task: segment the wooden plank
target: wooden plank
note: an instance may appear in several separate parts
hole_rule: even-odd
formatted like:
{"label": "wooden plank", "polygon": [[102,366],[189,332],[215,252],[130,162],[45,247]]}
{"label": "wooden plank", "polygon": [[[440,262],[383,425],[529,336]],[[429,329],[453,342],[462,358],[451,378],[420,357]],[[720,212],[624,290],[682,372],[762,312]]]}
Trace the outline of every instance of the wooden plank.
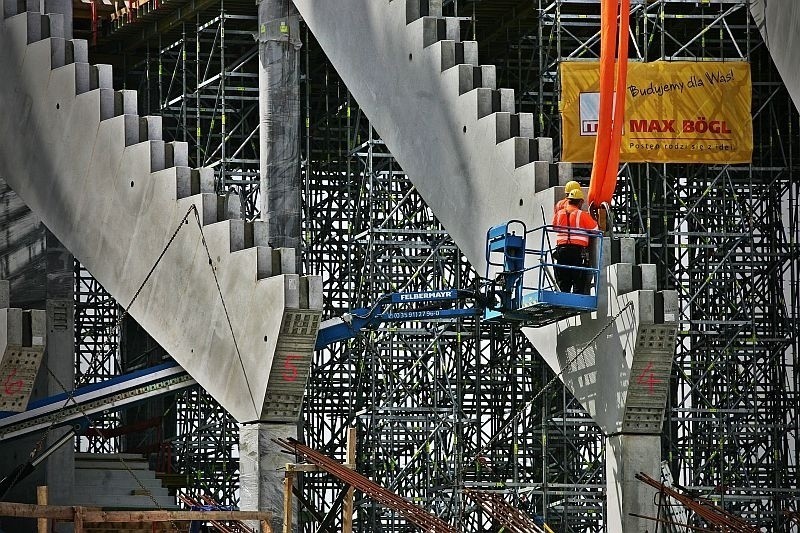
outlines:
{"label": "wooden plank", "polygon": [[256,521],[265,520],[270,521],[273,513],[254,511],[176,511],[154,510],[132,511],[103,511],[98,508],[92,508],[61,506],[28,504],[9,502],[0,502],[0,516],[27,518],[45,518],[64,521],[74,521],[80,508],[83,522],[117,523],[134,522],[159,522],[205,520],[226,520],[237,521],[252,520]]}
{"label": "wooden plank", "polygon": [[[47,505],[48,501],[48,490],[47,486],[37,486],[37,505]],[[38,533],[48,533],[49,530],[48,525],[48,518],[38,518],[37,521],[37,525]]]}
{"label": "wooden plank", "polygon": [[294,473],[288,470],[285,472],[284,483],[284,506],[283,529],[283,533],[292,533],[293,512],[292,507],[293,499],[292,488],[294,484]]}
{"label": "wooden plank", "polygon": [[[136,522],[158,522],[204,520],[232,520],[236,521],[249,520],[270,520],[273,514],[269,512],[247,511],[176,511],[154,510],[132,511],[103,511],[98,508],[82,508],[84,522],[109,522],[113,523]],[[45,518],[66,521],[73,521],[75,517],[75,508],[67,506],[41,505],[6,502],[0,502],[0,516],[30,518]]]}
{"label": "wooden plank", "polygon": [[[342,509],[343,516],[342,533],[352,533],[354,500],[354,488],[351,486],[346,493]],[[346,461],[351,468],[355,468],[356,461],[357,427],[348,427]]]}
{"label": "wooden plank", "polygon": [[86,533],[84,526],[84,512],[83,508],[79,507],[75,507],[74,522],[74,533]]}
{"label": "wooden plank", "polygon": [[158,522],[204,520],[230,520],[234,521],[255,520],[269,520],[272,516],[271,512],[248,511],[173,511],[159,510],[137,511],[113,511],[87,510],[84,514],[84,520],[88,522]]}
{"label": "wooden plank", "polygon": [[10,502],[0,502],[0,516],[11,517],[36,518],[45,518],[72,521],[74,516],[74,508],[67,506],[41,506],[33,504],[26,504]]}

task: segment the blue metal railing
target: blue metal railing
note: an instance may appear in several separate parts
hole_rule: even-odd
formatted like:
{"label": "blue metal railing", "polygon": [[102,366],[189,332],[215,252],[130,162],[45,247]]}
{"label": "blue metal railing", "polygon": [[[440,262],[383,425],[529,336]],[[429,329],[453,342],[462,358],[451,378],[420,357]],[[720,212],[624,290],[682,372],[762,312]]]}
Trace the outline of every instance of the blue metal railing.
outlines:
{"label": "blue metal railing", "polygon": [[[588,267],[558,264],[553,257],[558,234],[566,232],[566,228],[550,225],[545,225],[529,230],[522,221],[513,220],[493,227],[487,233],[486,258],[487,262],[486,277],[489,278],[492,268],[503,268],[497,275],[502,276],[502,289],[508,297],[502,304],[507,309],[516,310],[535,303],[550,303],[554,305],[579,309],[596,309],[598,300],[597,287],[599,283],[602,260],[603,246],[597,247],[598,252]],[[555,274],[557,269],[566,269],[584,273],[593,282],[586,284],[595,288],[588,294],[562,293],[558,288]],[[570,237],[583,236],[589,238],[590,242],[603,236],[601,231],[569,228]],[[538,239],[539,248],[527,248],[527,242]]]}

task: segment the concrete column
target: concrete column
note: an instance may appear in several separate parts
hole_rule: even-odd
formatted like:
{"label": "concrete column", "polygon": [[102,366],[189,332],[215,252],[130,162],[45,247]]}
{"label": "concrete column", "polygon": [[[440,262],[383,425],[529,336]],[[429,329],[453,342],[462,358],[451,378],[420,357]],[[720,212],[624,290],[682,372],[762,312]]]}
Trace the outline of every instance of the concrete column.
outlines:
{"label": "concrete column", "polygon": [[658,509],[653,498],[654,490],[635,478],[636,473],[643,472],[656,479],[660,479],[661,437],[656,435],[618,435],[607,438],[606,443],[607,516],[607,531],[631,533],[654,533],[657,522],[631,516],[630,513],[651,517],[658,517]]}
{"label": "concrete column", "polygon": [[[283,452],[271,439],[297,437],[298,429],[297,424],[260,422],[260,423],[242,425],[240,429],[240,510],[269,511],[274,514],[271,525],[274,532],[283,532],[284,486],[284,475],[286,463],[293,461],[292,457]],[[291,523],[296,524],[296,509]],[[291,531],[297,531],[295,526]]]}
{"label": "concrete column", "polygon": [[301,44],[299,33],[299,17],[293,3],[288,0],[261,0],[258,6],[260,153],[260,204],[261,218],[269,223],[269,242],[275,248],[299,248],[301,216],[301,195],[299,157],[299,51]]}
{"label": "concrete column", "polygon": [[[40,372],[46,374],[48,396],[64,392],[62,385],[69,390],[74,386],[75,365],[74,328],[74,257],[55,237],[50,231],[46,229],[47,295],[46,307],[47,325],[47,342],[45,359],[49,372],[44,367]],[[74,447],[67,443],[46,460],[46,477],[50,504],[55,505],[70,505],[74,482]],[[48,436],[47,445],[51,444],[60,438],[69,428],[60,428],[52,431]],[[67,528],[60,525],[59,532]]]}

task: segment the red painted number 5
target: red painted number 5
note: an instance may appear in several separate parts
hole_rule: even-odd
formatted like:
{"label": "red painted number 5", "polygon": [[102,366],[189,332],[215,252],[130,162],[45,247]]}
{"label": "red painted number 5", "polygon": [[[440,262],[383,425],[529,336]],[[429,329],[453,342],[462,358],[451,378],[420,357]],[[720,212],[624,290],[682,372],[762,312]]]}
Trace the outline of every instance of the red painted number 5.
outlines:
{"label": "red painted number 5", "polygon": [[299,360],[302,358],[300,355],[292,354],[288,354],[285,360],[283,365],[284,369],[283,375],[284,381],[293,382],[298,379],[298,369],[296,365],[293,361]]}

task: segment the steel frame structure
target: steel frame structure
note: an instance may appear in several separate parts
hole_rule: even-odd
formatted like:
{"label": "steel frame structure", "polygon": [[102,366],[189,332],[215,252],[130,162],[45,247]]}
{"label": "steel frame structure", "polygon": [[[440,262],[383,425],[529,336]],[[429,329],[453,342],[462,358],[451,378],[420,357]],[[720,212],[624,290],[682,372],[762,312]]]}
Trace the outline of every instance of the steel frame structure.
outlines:
{"label": "steel frame structure", "polygon": [[[797,115],[749,18],[746,0],[709,0],[701,3],[676,0],[633,1],[631,53],[639,60],[691,58],[748,59],[753,63],[756,146],[753,166],[625,165],[618,193],[617,232],[640,237],[641,258],[658,264],[662,286],[680,291],[682,328],[675,364],[664,450],[677,480],[774,531],[790,530],[782,511],[796,509],[798,477],[797,312],[800,307],[797,261],[798,207],[793,155],[797,150]],[[542,515],[558,531],[602,531],[605,487],[603,436],[562,387],[541,394],[497,446],[487,448],[478,462],[474,456],[500,429],[510,413],[528,404],[552,375],[517,330],[464,322],[380,329],[318,353],[309,383],[303,427],[308,444],[343,460],[347,426],[359,427],[359,470],[474,531],[491,526],[489,519],[459,496],[460,487],[502,486],[520,506]],[[371,304],[378,295],[402,288],[469,287],[476,278],[377,137],[309,34],[305,38],[303,89],[304,271],[324,276],[326,316]],[[257,105],[254,42],[248,39],[254,16],[222,2],[180,23],[178,32],[152,36],[133,57],[125,78],[154,113],[163,113],[175,139],[190,142],[192,164],[217,163],[219,189],[240,192],[246,217],[257,217]],[[497,63],[500,85],[516,88],[519,109],[537,114],[538,134],[560,140],[558,67],[562,60],[598,58],[599,3],[591,0],[445,1],[446,14],[473,16],[470,34],[479,41],[483,63]],[[358,500],[356,531],[402,531],[405,523],[368,502]],[[317,474],[307,474],[302,484],[305,497],[320,510],[337,495],[341,487]],[[236,434],[223,419],[204,429],[218,451],[232,445],[220,433]],[[208,484],[236,485],[226,465]],[[186,433],[203,420],[191,409],[186,412]],[[200,469],[206,452],[197,451],[188,462]],[[316,531],[308,513],[301,513],[305,531]],[[198,402],[212,409],[205,400],[187,397],[182,406]]]}
{"label": "steel frame structure", "polygon": [[[119,311],[117,303],[80,263],[74,261],[74,294],[75,370],[75,387],[105,381],[121,373],[119,362],[119,330],[117,326]],[[75,438],[76,452],[114,453],[119,451],[119,437],[107,438],[89,435]],[[108,429],[117,427],[121,420],[120,413],[113,413],[93,418],[92,423],[93,427]]]}
{"label": "steel frame structure", "polygon": [[258,130],[258,47],[253,37],[257,19],[254,6],[220,2],[178,24],[179,30],[153,36],[139,45],[132,55],[133,66],[126,70],[124,80],[129,87],[138,89],[141,107],[164,118],[165,138],[189,143],[190,166],[214,168],[218,191],[238,194],[242,203],[242,215],[250,221],[258,217],[259,165]]}
{"label": "steel frame structure", "polygon": [[[623,167],[617,195],[617,232],[638,236],[642,259],[658,264],[661,286],[678,290],[681,301],[681,327],[663,448],[677,481],[770,531],[795,531],[784,512],[798,508],[798,383],[797,368],[798,339],[797,186],[794,181],[798,115],[749,16],[748,0],[712,0],[694,4],[676,0],[658,0],[654,2],[634,2],[631,23],[631,57],[637,60],[750,60],[753,80],[754,153],[752,165],[727,166],[630,164]],[[599,3],[574,0],[539,0],[537,34],[528,37],[539,44],[538,60],[530,65],[540,82],[522,94],[537,111],[542,134],[560,140],[558,67],[563,60],[596,59],[599,55]]]}
{"label": "steel frame structure", "polygon": [[[358,427],[358,471],[473,532],[492,526],[491,518],[476,506],[466,503],[460,492],[463,487],[500,488],[514,494],[517,503],[563,531],[601,531],[604,490],[603,440],[598,429],[561,385],[539,396],[539,391],[554,376],[518,330],[463,320],[380,328],[317,353],[306,393],[304,435],[308,445],[343,460],[348,426]],[[391,291],[474,287],[477,277],[370,126],[310,36],[306,35],[304,101],[304,260],[306,271],[323,276],[327,316],[371,305],[380,296]],[[403,531],[408,524],[367,500],[357,501],[354,523],[355,531]],[[305,497],[322,513],[342,488],[325,476],[306,474],[302,486]],[[509,414],[525,408],[525,415],[505,428]],[[305,520],[304,531],[317,531],[314,519]]]}

